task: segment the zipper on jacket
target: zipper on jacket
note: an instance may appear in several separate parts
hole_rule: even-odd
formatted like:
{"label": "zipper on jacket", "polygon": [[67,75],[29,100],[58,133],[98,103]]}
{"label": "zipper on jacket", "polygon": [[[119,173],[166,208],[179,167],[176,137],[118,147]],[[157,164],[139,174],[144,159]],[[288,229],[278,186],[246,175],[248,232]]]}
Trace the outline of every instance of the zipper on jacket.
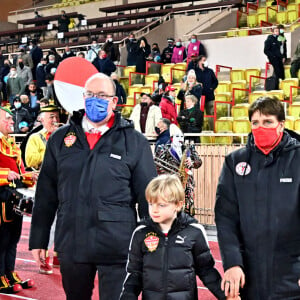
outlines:
{"label": "zipper on jacket", "polygon": [[165,237],[163,252],[163,278],[164,290],[164,294],[163,299],[167,299],[167,290],[168,286],[167,282],[168,264],[168,236]]}

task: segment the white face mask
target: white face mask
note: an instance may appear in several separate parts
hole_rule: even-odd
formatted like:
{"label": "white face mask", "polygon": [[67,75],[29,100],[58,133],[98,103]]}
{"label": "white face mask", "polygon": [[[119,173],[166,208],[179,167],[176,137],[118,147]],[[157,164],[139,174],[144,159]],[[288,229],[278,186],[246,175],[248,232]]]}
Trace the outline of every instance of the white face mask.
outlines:
{"label": "white face mask", "polygon": [[15,108],[18,109],[21,107],[21,103],[19,102],[15,102],[17,103],[14,103]]}
{"label": "white face mask", "polygon": [[11,70],[10,72],[11,76],[15,76],[17,74],[15,70]]}
{"label": "white face mask", "polygon": [[112,42],[114,40],[112,38],[108,38],[107,40],[108,42]]}
{"label": "white face mask", "polygon": [[208,62],[206,60],[203,64],[204,67],[208,67]]}

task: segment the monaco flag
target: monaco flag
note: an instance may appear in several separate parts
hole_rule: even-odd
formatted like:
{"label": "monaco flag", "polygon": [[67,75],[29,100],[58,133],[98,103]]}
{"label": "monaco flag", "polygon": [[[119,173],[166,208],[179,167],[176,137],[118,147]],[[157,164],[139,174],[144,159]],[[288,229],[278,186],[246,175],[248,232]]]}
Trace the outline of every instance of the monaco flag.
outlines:
{"label": "monaco flag", "polygon": [[56,95],[63,108],[71,114],[75,111],[84,108],[84,103],[83,94],[85,82],[94,74],[98,73],[98,70],[90,62],[83,58],[77,57],[72,57],[63,60],[59,65],[55,74],[54,85]]}

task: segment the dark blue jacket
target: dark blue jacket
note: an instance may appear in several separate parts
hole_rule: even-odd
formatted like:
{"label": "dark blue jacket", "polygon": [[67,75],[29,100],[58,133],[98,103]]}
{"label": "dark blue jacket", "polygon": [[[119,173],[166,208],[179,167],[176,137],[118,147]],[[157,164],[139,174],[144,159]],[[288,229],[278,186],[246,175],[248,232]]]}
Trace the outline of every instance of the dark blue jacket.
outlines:
{"label": "dark blue jacket", "polygon": [[43,56],[43,54],[42,49],[36,46],[31,49],[30,54],[31,55],[34,66],[35,67],[39,64]]}
{"label": "dark blue jacket", "polygon": [[166,130],[159,134],[159,136],[157,138],[155,147],[155,151],[156,151],[159,145],[164,145],[170,142],[170,132],[168,128],[167,130]]}
{"label": "dark blue jacket", "polygon": [[101,59],[98,57],[96,57],[92,63],[97,69],[98,71],[107,75],[110,76],[112,72],[114,72],[116,69],[116,67],[114,63],[108,58]]}
{"label": "dark blue jacket", "polygon": [[36,71],[36,81],[37,87],[46,87],[45,76],[46,78],[46,71],[45,67],[47,66],[41,64],[37,66]]}
{"label": "dark blue jacket", "polygon": [[269,35],[266,40],[264,46],[264,52],[267,57],[268,57],[269,61],[271,61],[275,59],[282,59],[284,56],[280,51],[281,42],[279,40],[278,42],[278,37],[273,35]]}

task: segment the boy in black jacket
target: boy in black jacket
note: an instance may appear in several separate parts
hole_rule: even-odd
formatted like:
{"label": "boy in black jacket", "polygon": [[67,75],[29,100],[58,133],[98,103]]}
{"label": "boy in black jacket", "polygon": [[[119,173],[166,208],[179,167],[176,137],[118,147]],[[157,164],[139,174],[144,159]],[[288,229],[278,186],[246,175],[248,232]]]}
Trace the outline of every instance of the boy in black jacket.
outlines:
{"label": "boy in black jacket", "polygon": [[197,221],[181,211],[184,201],[185,193],[179,178],[175,175],[160,175],[152,180],[146,188],[146,198],[149,204],[149,213],[152,220],[147,221],[136,229],[131,240],[127,265],[127,274],[121,295],[120,300],[137,300],[141,291],[143,300],[153,299],[158,300],[166,299],[173,300],[198,300],[196,278],[197,274],[208,289],[219,299],[227,299],[221,289],[221,276],[214,267],[214,260],[210,252],[203,227]]}

